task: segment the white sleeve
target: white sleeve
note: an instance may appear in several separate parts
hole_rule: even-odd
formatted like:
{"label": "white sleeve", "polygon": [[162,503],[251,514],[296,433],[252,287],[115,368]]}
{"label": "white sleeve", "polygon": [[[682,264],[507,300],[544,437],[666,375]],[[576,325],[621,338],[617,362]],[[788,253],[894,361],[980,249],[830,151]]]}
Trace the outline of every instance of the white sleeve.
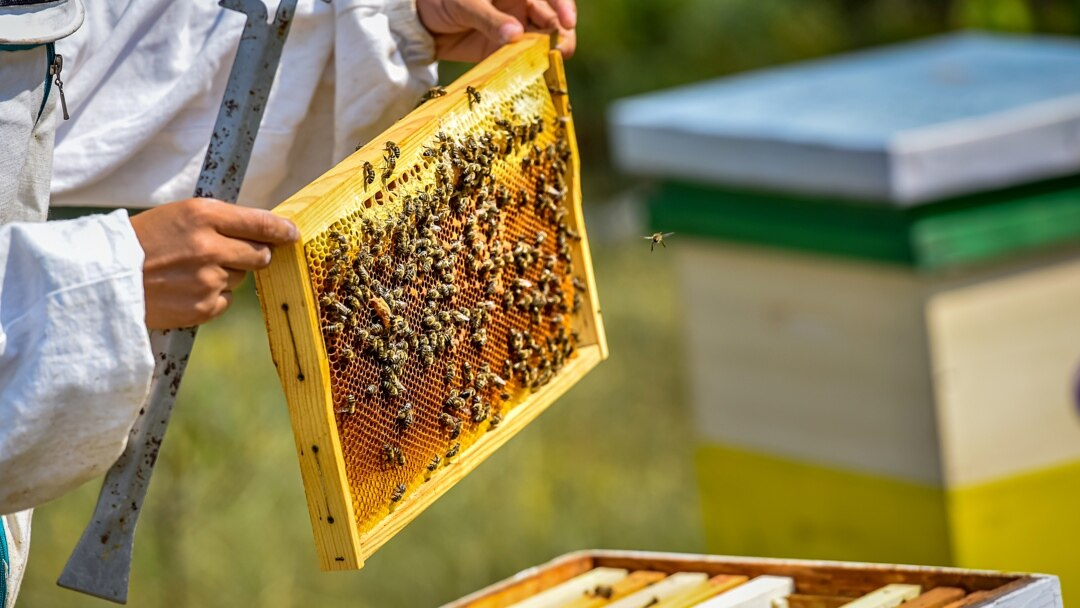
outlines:
{"label": "white sleeve", "polygon": [[[211,134],[244,23],[242,14],[219,8],[215,2],[173,2],[169,0],[120,0],[88,3],[85,26],[56,47],[65,57],[65,88],[72,120],[57,124],[51,206],[148,207],[189,197],[193,191]],[[411,110],[422,93],[435,82],[434,41],[419,20],[413,0],[300,0],[270,94],[239,199],[242,204],[270,208],[350,154],[358,142],[369,140]]]}
{"label": "white sleeve", "polygon": [[334,57],[335,77],[335,121],[333,162],[337,163],[353,151],[358,143],[364,143],[410,111],[424,92],[436,82],[435,47],[434,40],[420,21],[415,6],[415,0],[335,0],[334,5],[336,12]]}
{"label": "white sleeve", "polygon": [[105,472],[122,452],[131,427],[148,390],[154,364],[146,329],[142,273],[143,253],[125,212],[120,210],[107,215],[90,216],[76,220],[35,224],[17,223],[0,226],[0,513],[10,513],[46,502]]}

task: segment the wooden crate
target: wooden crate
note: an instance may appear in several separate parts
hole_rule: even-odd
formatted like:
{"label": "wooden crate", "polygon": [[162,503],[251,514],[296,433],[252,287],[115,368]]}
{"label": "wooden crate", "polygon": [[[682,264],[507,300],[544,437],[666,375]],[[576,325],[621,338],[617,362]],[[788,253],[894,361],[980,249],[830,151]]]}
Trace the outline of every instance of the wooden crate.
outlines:
{"label": "wooden crate", "polygon": [[818,606],[838,607],[868,594],[886,585],[899,584],[919,585],[924,593],[936,588],[962,589],[966,597],[958,606],[965,608],[991,607],[998,608],[1053,608],[1063,606],[1059,584],[1054,576],[945,568],[818,561],[764,559],[650,552],[589,550],[567,554],[547,563],[524,571],[444,606],[442,608],[503,608],[514,604],[596,568],[609,568],[667,573],[700,572],[709,576],[734,575],[750,578],[761,576],[791,577],[795,583],[794,594],[788,596],[786,605],[792,608]]}
{"label": "wooden crate", "polygon": [[[322,569],[353,569],[561,395],[608,354],[581,210],[578,156],[561,58],[546,36],[530,35],[500,50],[273,211],[296,222],[303,236],[297,245],[277,250],[271,266],[256,277],[274,360],[286,394],[316,543]],[[532,342],[521,346],[512,332],[529,330]],[[476,366],[468,380],[465,363]]]}

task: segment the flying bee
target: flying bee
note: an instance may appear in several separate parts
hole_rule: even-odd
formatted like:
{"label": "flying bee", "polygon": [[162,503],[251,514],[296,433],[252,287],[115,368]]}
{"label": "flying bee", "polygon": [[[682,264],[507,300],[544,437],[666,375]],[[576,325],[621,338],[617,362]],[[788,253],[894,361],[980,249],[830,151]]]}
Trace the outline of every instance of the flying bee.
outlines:
{"label": "flying bee", "polygon": [[395,420],[401,431],[407,430],[412,424],[414,420],[413,408],[411,403],[407,403],[398,410]]}
{"label": "flying bee", "polygon": [[364,161],[363,166],[362,164],[363,170],[364,181],[365,185],[370,185],[375,181],[376,175],[373,165],[369,161]]}
{"label": "flying bee", "polygon": [[665,248],[666,248],[665,239],[673,235],[675,232],[668,232],[664,233],[658,232],[653,234],[650,236],[644,236],[643,238],[651,241],[650,247],[650,251],[654,250],[656,244],[659,244]]}
{"label": "flying bee", "polygon": [[461,448],[460,443],[455,443],[447,453],[445,454],[445,458],[448,460],[456,456]]}
{"label": "flying bee", "polygon": [[481,101],[481,96],[478,90],[474,87],[470,85],[466,87],[466,93],[469,103],[470,107],[475,104],[479,104]]}
{"label": "flying bee", "polygon": [[401,500],[404,496],[407,489],[406,485],[403,483],[399,483],[394,489],[392,493],[390,498],[391,502],[395,503]]}

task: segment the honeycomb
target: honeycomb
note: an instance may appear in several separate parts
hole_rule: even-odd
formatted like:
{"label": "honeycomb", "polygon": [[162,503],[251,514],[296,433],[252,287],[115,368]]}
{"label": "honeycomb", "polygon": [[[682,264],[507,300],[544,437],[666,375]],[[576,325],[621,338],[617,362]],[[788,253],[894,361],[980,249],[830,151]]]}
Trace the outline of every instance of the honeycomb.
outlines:
{"label": "honeycomb", "polygon": [[469,110],[446,116],[434,138],[406,159],[395,142],[385,142],[382,163],[361,166],[366,198],[358,210],[341,218],[305,244],[304,252],[316,300],[347,480],[360,533],[366,532],[447,462],[461,456],[484,433],[497,432],[500,420],[531,393],[547,383],[575,353],[574,319],[582,305],[584,278],[575,276],[571,243],[581,238],[568,222],[571,151],[565,120],[558,117],[544,76],[535,79],[520,79],[494,92],[468,87]]}

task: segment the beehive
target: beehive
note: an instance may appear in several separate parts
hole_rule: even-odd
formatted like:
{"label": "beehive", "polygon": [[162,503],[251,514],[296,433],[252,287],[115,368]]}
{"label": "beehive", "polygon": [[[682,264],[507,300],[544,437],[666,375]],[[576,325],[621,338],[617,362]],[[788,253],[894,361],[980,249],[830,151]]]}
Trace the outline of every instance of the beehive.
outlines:
{"label": "beehive", "polygon": [[303,238],[294,246],[276,251],[271,266],[256,276],[274,360],[286,394],[317,547],[323,569],[355,569],[382,544],[538,414],[607,355],[580,204],[579,166],[561,59],[545,36],[531,35],[498,51],[445,90],[434,90],[412,113],[273,211],[297,223]]}

